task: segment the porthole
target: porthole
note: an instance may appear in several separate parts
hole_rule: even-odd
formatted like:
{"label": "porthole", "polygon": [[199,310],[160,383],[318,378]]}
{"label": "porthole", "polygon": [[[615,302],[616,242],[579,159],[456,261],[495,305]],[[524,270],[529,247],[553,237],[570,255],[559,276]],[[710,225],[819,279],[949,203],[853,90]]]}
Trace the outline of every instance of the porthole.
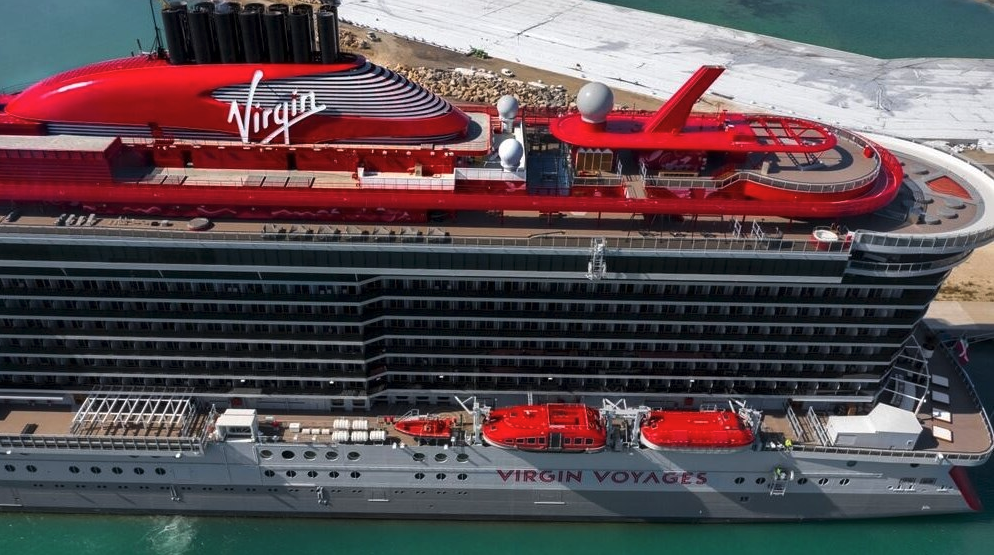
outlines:
{"label": "porthole", "polygon": [[160,467],[156,467],[155,469],[155,473],[158,475],[164,475],[166,474],[166,470],[164,468]]}
{"label": "porthole", "polygon": [[311,470],[313,471],[308,471],[307,475],[308,475],[309,478],[317,478],[319,472]]}
{"label": "porthole", "polygon": [[745,479],[742,477],[736,477],[734,481],[735,484],[740,484],[744,483]]}
{"label": "porthole", "polygon": [[359,452],[351,451],[353,452],[349,452],[347,456],[348,460],[353,461],[359,460],[361,456]]}
{"label": "porthole", "polygon": [[445,480],[446,478],[446,474],[442,473],[437,473],[436,475],[436,479],[439,480]]}
{"label": "porthole", "polygon": [[36,466],[32,465],[28,465],[24,468],[30,473],[33,473],[37,471],[37,470]]}
{"label": "porthole", "polygon": [[102,472],[101,471],[100,467],[94,466],[93,465],[90,469],[91,473],[95,474],[99,474]]}
{"label": "porthole", "polygon": [[463,481],[467,479],[468,477],[468,475],[464,473],[461,473],[457,475],[457,480]]}
{"label": "porthole", "polygon": [[294,458],[295,457],[295,453],[293,451],[289,450],[283,450],[281,454],[282,458],[286,460],[290,460]]}
{"label": "porthole", "polygon": [[766,482],[766,478],[764,477],[760,477],[755,480],[755,482],[756,484],[761,485],[765,483]]}
{"label": "porthole", "polygon": [[416,480],[422,480],[425,478],[425,474],[420,472],[419,472],[414,475],[414,476]]}
{"label": "porthole", "polygon": [[288,478],[294,478],[296,475],[296,471],[292,470],[289,470],[285,473]]}
{"label": "porthole", "polygon": [[305,451],[303,455],[306,460],[314,460],[317,456],[316,452],[308,450],[309,451]]}
{"label": "porthole", "polygon": [[844,478],[839,481],[839,483],[840,485],[845,486],[849,484],[850,483],[850,479],[846,478]]}
{"label": "porthole", "polygon": [[273,470],[269,469],[268,469],[264,471],[264,475],[267,477],[273,477],[275,476],[275,472]]}
{"label": "porthole", "polygon": [[808,479],[803,477],[797,480],[797,482],[799,485],[803,485],[807,483],[808,483]]}
{"label": "porthole", "polygon": [[144,469],[140,467],[136,467],[135,469],[134,467],[134,473],[137,475],[143,475],[144,473]]}
{"label": "porthole", "polygon": [[123,469],[119,467],[113,467],[112,470],[113,473],[119,475],[123,473]]}
{"label": "porthole", "polygon": [[361,473],[357,471],[353,471],[350,473],[350,477],[354,479],[358,479],[361,477]]}
{"label": "porthole", "polygon": [[260,451],[260,457],[264,459],[270,459],[273,457],[273,453],[271,450],[265,449]]}
{"label": "porthole", "polygon": [[910,466],[912,468],[917,468],[921,465],[918,463],[911,463]]}
{"label": "porthole", "polygon": [[413,460],[417,462],[421,462],[425,460],[425,457],[424,453],[414,453],[413,456]]}
{"label": "porthole", "polygon": [[69,469],[70,472],[74,474],[78,474],[80,471],[79,467],[75,466],[70,466]]}
{"label": "porthole", "polygon": [[4,467],[5,470],[9,472],[14,472],[16,469],[17,468],[13,465],[9,464],[5,464]]}
{"label": "porthole", "polygon": [[336,451],[327,451],[325,455],[325,459],[332,461],[336,460],[340,457]]}
{"label": "porthole", "polygon": [[461,453],[457,455],[456,460],[461,463],[466,463],[469,459],[469,455],[464,453]]}
{"label": "porthole", "polygon": [[846,462],[846,466],[848,467],[852,467],[856,466],[857,462],[851,460]]}
{"label": "porthole", "polygon": [[437,453],[434,458],[436,462],[442,463],[446,461],[447,461],[448,456],[444,453]]}
{"label": "porthole", "polygon": [[829,481],[827,478],[820,478],[817,483],[822,486],[826,485]]}

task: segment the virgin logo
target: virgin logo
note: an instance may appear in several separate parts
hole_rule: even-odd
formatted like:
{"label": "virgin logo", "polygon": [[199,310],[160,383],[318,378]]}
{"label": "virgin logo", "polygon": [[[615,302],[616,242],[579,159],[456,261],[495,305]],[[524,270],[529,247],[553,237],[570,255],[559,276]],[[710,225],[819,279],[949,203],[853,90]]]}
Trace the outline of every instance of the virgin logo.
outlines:
{"label": "virgin logo", "polygon": [[236,101],[231,101],[227,121],[229,123],[236,122],[242,143],[248,143],[250,132],[256,134],[272,129],[272,132],[259,141],[260,144],[268,144],[279,135],[283,136],[284,144],[290,144],[289,131],[292,126],[307,118],[325,110],[328,106],[318,103],[314,91],[302,94],[293,91],[289,102],[285,101],[266,108],[253,101],[259,84],[263,78],[263,70],[255,70],[244,108]]}

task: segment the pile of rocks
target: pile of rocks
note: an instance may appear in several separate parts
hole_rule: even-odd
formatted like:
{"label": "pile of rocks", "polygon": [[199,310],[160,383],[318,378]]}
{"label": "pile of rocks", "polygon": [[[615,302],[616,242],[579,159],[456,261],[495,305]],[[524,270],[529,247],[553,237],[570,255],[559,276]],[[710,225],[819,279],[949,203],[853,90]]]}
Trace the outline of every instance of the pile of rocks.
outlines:
{"label": "pile of rocks", "polygon": [[439,69],[423,67],[407,67],[398,65],[391,69],[439,95],[464,101],[493,104],[502,96],[509,94],[517,98],[521,106],[538,107],[560,107],[565,108],[573,106],[574,99],[565,88],[538,83],[526,83],[519,80],[505,78],[487,70],[475,69]]}

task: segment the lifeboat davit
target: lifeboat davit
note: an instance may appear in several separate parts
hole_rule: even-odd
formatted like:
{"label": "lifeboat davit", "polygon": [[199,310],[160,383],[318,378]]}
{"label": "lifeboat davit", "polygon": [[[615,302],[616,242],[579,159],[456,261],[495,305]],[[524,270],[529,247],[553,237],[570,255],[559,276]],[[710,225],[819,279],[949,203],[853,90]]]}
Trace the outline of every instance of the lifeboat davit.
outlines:
{"label": "lifeboat davit", "polygon": [[600,414],[597,410],[582,404],[548,404],[544,405],[525,405],[494,409],[490,413],[482,428],[482,437],[490,444],[502,448],[544,452],[597,452],[606,446],[606,428]]}
{"label": "lifeboat davit", "polygon": [[428,440],[449,439],[451,436],[455,419],[451,417],[442,417],[434,415],[425,415],[421,416],[414,416],[400,419],[394,423],[395,429],[399,432],[418,439]]}
{"label": "lifeboat davit", "polygon": [[755,433],[739,415],[729,410],[702,411],[656,410],[650,412],[640,425],[641,445],[656,450],[679,450],[688,451],[729,452],[738,451],[749,447],[755,439]]}

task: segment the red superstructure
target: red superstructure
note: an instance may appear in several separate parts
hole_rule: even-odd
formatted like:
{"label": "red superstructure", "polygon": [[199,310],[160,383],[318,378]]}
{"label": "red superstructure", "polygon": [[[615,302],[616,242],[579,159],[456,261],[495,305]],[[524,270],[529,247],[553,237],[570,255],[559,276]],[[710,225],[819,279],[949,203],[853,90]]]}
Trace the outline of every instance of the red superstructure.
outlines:
{"label": "red superstructure", "polygon": [[[462,211],[659,215],[751,215],[806,219],[834,218],[872,213],[894,200],[904,175],[898,162],[889,152],[859,136],[800,118],[740,113],[691,113],[694,104],[724,69],[703,67],[655,113],[616,111],[607,87],[583,88],[578,99],[579,111],[564,115],[531,111],[496,120],[493,109],[477,106],[458,108],[394,72],[372,65],[359,56],[335,54],[325,63],[170,63],[160,55],[144,55],[96,64],[50,77],[16,95],[4,96],[0,114],[0,200],[80,206],[93,213],[335,221],[419,222]],[[117,143],[72,142],[54,136],[102,137]],[[528,147],[556,142],[554,164],[542,161],[548,150]],[[555,170],[528,170],[530,164]]]}
{"label": "red superstructure", "polygon": [[755,440],[755,433],[744,420],[735,412],[728,410],[698,411],[674,410],[654,410],[641,423],[640,431],[642,444],[652,449],[668,450],[736,451],[749,447]]}
{"label": "red superstructure", "polygon": [[[309,94],[314,93],[313,105],[321,109],[289,126],[287,142],[281,134],[266,142],[301,144],[383,141],[412,143],[448,141],[465,135],[468,117],[445,101],[390,70],[369,63],[359,56],[346,56],[335,64],[238,64],[172,65],[154,56],[137,56],[94,64],[50,77],[28,88],[8,103],[4,112],[17,118],[84,134],[140,136],[161,139],[194,139],[241,140],[237,117],[248,120],[246,142],[259,143],[281,128],[277,118],[292,120],[313,106]],[[253,80],[258,72],[262,78],[252,89]],[[237,116],[231,116],[233,102]],[[288,113],[280,114],[285,103]]]}
{"label": "red superstructure", "polygon": [[499,447],[529,451],[590,452],[601,450],[606,444],[606,430],[599,411],[588,406],[576,404],[548,404],[544,405],[524,405],[493,409],[482,427],[483,438],[489,443]]}

